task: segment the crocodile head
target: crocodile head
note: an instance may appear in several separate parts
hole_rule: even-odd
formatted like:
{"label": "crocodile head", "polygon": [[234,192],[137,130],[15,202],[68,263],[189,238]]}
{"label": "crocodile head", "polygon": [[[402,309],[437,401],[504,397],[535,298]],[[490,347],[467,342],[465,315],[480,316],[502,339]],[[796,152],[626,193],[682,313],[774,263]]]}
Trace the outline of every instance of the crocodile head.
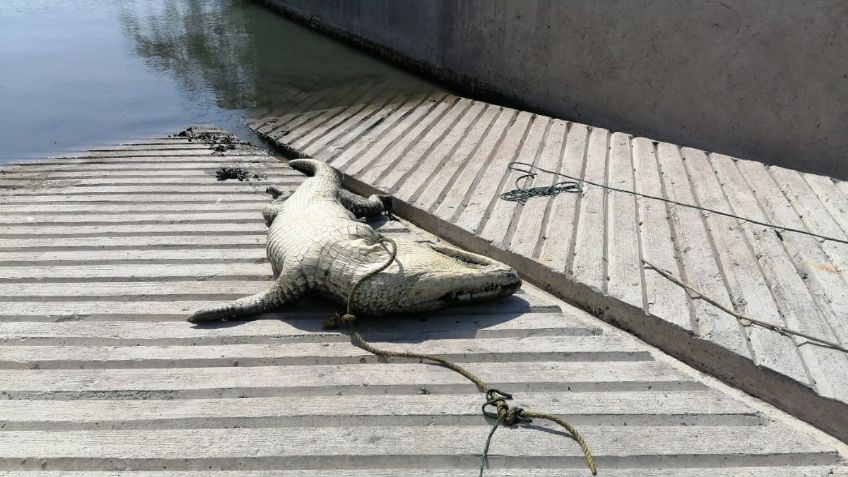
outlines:
{"label": "crocodile head", "polygon": [[512,268],[483,256],[436,245],[427,245],[397,240],[398,251],[396,263],[384,272],[363,283],[357,295],[356,302],[360,311],[377,314],[401,310],[406,311],[424,311],[509,296],[521,287],[521,279]]}

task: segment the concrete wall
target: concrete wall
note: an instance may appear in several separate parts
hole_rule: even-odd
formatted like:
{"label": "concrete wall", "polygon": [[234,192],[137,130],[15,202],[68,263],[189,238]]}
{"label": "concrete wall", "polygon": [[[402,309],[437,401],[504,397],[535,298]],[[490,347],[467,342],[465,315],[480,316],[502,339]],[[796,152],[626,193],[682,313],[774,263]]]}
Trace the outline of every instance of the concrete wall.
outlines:
{"label": "concrete wall", "polygon": [[848,0],[461,0],[263,0],[282,11],[372,49],[485,98],[494,98],[526,109],[643,136],[848,179]]}

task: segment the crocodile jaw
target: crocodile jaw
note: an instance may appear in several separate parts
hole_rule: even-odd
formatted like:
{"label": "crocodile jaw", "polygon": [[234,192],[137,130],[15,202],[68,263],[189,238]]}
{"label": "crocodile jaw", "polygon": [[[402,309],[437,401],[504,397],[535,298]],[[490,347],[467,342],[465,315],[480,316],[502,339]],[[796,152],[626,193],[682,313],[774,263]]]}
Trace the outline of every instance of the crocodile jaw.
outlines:
{"label": "crocodile jaw", "polygon": [[357,295],[363,299],[356,300],[360,312],[380,314],[402,311],[428,311],[452,305],[460,305],[509,296],[521,286],[522,280],[512,268],[483,256],[439,246],[428,246],[397,239],[398,251],[396,263],[377,275],[363,283]]}

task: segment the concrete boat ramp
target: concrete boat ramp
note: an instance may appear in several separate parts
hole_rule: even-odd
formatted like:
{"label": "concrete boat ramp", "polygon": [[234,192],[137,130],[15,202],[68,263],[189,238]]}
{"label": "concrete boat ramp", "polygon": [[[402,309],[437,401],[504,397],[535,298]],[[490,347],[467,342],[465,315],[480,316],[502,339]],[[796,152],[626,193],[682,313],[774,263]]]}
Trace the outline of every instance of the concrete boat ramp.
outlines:
{"label": "concrete boat ramp", "polygon": [[[269,477],[474,476],[490,424],[479,413],[484,397],[459,375],[439,367],[404,361],[385,362],[351,345],[343,333],[322,330],[320,324],[336,307],[315,301],[251,321],[194,327],[183,319],[192,310],[264,289],[270,279],[260,209],[268,200],[263,189],[271,183],[294,189],[303,179],[283,162],[248,145],[164,137],[58,158],[11,165],[0,172],[0,408],[0,476]],[[689,367],[587,313],[528,285],[510,300],[418,316],[365,321],[359,330],[379,346],[433,353],[456,361],[505,391],[514,393],[518,404],[563,416],[583,433],[595,455],[601,476],[701,475],[792,476],[846,475],[845,445],[818,430]],[[589,475],[576,443],[555,429],[542,424],[498,431],[492,443],[489,476]],[[385,235],[413,235],[424,242],[440,240],[404,222],[375,222]],[[216,180],[220,167],[241,167],[249,180]],[[523,118],[495,107],[494,124],[506,113],[513,128]],[[472,103],[478,117],[488,117],[491,107]],[[404,176],[424,184],[428,177],[414,171]],[[315,134],[315,141],[328,141],[328,134]],[[528,215],[538,204],[529,202],[524,208]],[[579,198],[558,197],[556,204]],[[589,208],[590,199],[575,202]]]}
{"label": "concrete boat ramp", "polygon": [[[481,102],[438,91],[420,94],[388,94],[370,84],[355,91],[333,90],[310,96],[308,104],[293,94],[285,110],[259,115],[247,124],[290,154],[323,159],[349,175],[348,186],[361,193],[382,192],[394,195],[401,215],[426,229],[468,249],[509,263],[538,285],[639,336],[667,352],[772,403],[848,441],[848,353],[736,319],[648,266],[646,261],[732,311],[847,347],[848,339],[848,183],[584,125]],[[596,184],[583,183],[582,192],[532,199],[524,203],[502,200],[500,194],[514,189],[522,173],[506,167],[511,161],[520,161]],[[548,187],[564,178],[543,173],[523,186]],[[681,203],[720,212],[705,212]]]}

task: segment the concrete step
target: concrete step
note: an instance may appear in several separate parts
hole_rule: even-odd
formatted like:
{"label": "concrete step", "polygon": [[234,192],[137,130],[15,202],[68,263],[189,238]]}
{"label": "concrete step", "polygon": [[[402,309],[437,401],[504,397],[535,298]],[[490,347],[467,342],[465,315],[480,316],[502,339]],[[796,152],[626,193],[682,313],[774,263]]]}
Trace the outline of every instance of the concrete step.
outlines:
{"label": "concrete step", "polygon": [[[843,182],[598,128],[433,91],[425,100],[418,95],[387,100],[377,96],[366,106],[342,110],[329,128],[322,123],[292,122],[282,116],[273,124],[282,134],[260,128],[255,130],[292,155],[322,159],[345,173],[346,185],[361,194],[382,193],[394,195],[398,214],[446,239],[514,266],[535,283],[585,308],[602,311],[601,316],[684,360],[824,428],[843,439],[848,439],[848,416],[848,400],[848,354],[746,323],[689,293],[648,266],[645,261],[672,274],[729,309],[848,347],[848,328],[840,317],[848,314],[848,245],[842,242],[848,238],[848,186]],[[519,202],[503,200],[501,194],[522,187],[547,187],[567,178],[544,173],[532,178],[507,166],[515,160],[581,180],[581,191]],[[320,137],[320,141],[295,140]]]}

